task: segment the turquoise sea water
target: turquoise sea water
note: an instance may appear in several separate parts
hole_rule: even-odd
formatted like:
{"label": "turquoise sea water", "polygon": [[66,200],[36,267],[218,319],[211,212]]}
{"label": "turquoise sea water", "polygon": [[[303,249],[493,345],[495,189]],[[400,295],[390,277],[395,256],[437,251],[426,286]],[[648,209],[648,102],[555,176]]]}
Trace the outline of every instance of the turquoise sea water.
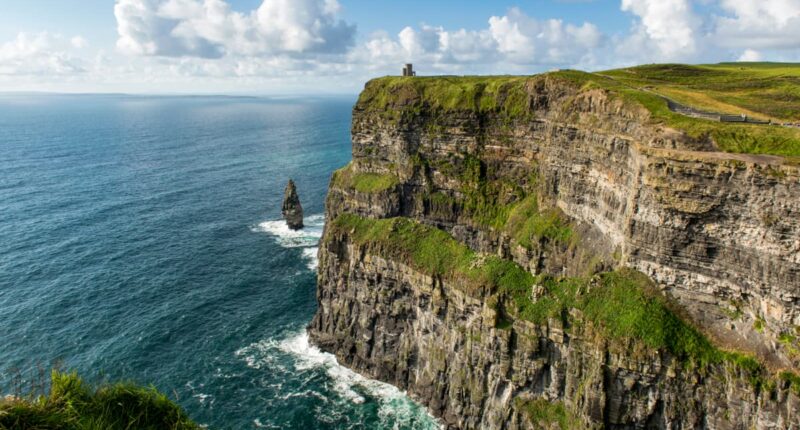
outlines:
{"label": "turquoise sea water", "polygon": [[[309,345],[304,331],[315,310],[315,246],[323,228],[323,204],[330,173],[350,160],[349,125],[352,99],[276,100],[257,98],[27,95],[0,95],[0,392],[7,391],[13,368],[27,372],[38,365],[72,368],[93,380],[126,379],[156,386],[178,400],[198,422],[220,429],[424,429],[437,427],[425,411],[393,387],[360,377],[335,363],[334,358]],[[290,177],[296,181],[309,226],[302,234],[292,234],[278,221],[283,188]]]}

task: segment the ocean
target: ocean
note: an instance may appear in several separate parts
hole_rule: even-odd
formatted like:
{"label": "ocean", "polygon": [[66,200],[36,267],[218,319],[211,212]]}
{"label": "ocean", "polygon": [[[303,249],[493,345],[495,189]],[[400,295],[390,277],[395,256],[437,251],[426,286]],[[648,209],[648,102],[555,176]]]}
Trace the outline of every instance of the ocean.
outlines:
{"label": "ocean", "polygon": [[[362,377],[337,364],[335,358],[309,344],[305,328],[315,311],[316,253],[324,222],[324,198],[331,173],[351,158],[349,133],[352,98],[157,97],[116,95],[32,95],[0,95],[0,393],[8,392],[14,374],[32,375],[39,366],[76,370],[91,382],[126,380],[154,386],[176,399],[196,421],[213,429],[433,429],[439,427],[426,411],[392,386]],[[291,233],[280,220],[280,204],[287,179],[294,178],[305,210],[307,229]]]}

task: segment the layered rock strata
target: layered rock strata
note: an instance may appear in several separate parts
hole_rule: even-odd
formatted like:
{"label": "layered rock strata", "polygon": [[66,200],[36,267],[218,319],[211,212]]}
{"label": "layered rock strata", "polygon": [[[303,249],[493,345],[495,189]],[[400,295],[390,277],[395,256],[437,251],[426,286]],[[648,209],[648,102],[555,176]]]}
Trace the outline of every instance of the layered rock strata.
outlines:
{"label": "layered rock strata", "polygon": [[[505,296],[489,290],[465,291],[457,279],[434,275],[356,241],[345,231],[327,228],[320,247],[318,311],[309,329],[312,339],[355,370],[406,389],[452,428],[523,428],[530,423],[529,406],[538,399],[560,402],[579,426],[617,428],[797,428],[800,424],[796,379],[774,375],[798,370],[800,360],[800,169],[779,157],[716,153],[713,141],[658,125],[648,110],[602,89],[588,88],[557,74],[527,78],[505,88],[469,87],[476,103],[440,105],[431,102],[432,85],[378,80],[370,82],[353,111],[353,164],[334,175],[326,204],[328,223],[346,214],[368,219],[407,218],[442,230],[473,251],[511,261],[535,275],[577,279],[626,266],[648,275],[672,304],[675,312],[706,335],[718,348],[756,357],[763,368],[757,372],[730,361],[700,364],[663,349],[651,348],[634,338],[612,340],[578,311],[534,323],[504,308]],[[449,85],[463,97],[468,78],[451,78]],[[530,300],[541,298],[534,284]]]}

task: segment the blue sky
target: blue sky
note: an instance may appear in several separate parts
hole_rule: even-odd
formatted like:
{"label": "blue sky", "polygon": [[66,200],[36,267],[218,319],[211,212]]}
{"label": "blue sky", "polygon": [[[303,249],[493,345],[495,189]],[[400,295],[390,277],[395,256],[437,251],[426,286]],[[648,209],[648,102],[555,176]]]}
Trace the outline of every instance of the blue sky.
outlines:
{"label": "blue sky", "polygon": [[401,63],[413,60],[421,74],[531,74],[555,68],[602,69],[654,62],[683,62],[694,63],[748,60],[797,61],[800,57],[800,0],[521,0],[515,1],[323,0],[3,0],[0,17],[0,90],[84,92],[297,94],[357,92],[370,77],[397,73]]}
{"label": "blue sky", "polygon": [[[461,1],[445,0],[428,1],[422,0],[359,0],[353,1],[341,0],[343,19],[356,23],[358,30],[367,34],[379,30],[398,32],[406,26],[422,23],[441,25],[448,28],[476,28],[485,25],[490,16],[503,14],[511,7],[518,7],[530,15],[545,18],[560,18],[577,23],[593,19],[603,29],[611,32],[624,29],[633,17],[620,11],[619,1],[599,0],[595,1],[575,0],[571,1],[533,0],[510,2],[487,0],[465,0]],[[69,34],[82,32],[87,37],[113,45],[117,34],[112,0],[27,0],[23,1],[5,0],[0,17],[0,40],[10,40],[20,31],[35,32],[44,30]],[[257,9],[264,0],[232,0],[228,2],[235,11],[246,12]]]}

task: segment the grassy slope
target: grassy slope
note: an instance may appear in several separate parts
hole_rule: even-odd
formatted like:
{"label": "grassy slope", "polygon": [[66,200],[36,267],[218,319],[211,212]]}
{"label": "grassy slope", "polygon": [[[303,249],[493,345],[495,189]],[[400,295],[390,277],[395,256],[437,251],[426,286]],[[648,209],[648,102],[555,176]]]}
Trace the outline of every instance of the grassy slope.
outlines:
{"label": "grassy slope", "polygon": [[386,77],[371,81],[362,93],[358,103],[359,108],[373,111],[392,119],[415,116],[424,110],[433,115],[460,110],[497,114],[510,120],[532,118],[529,93],[535,92],[534,87],[545,76],[570,82],[584,90],[601,88],[626,101],[643,106],[651,112],[651,122],[686,131],[688,135],[697,138],[710,137],[726,152],[800,156],[800,129],[763,125],[721,123],[688,117],[671,112],[663,99],[654,93],[640,90],[647,88],[693,107],[735,114],[746,112],[758,117],[786,121],[800,121],[800,65],[787,64],[749,63],[745,66],[729,64],[706,66],[663,65],[646,66],[595,73],[561,71],[531,77],[507,76],[456,77],[452,76],[424,77]]}
{"label": "grassy slope", "polygon": [[763,119],[770,119],[777,122],[800,122],[800,64],[762,63],[725,63],[714,65],[691,66],[674,64],[642,66],[601,72],[594,75],[598,78],[609,77],[602,85],[616,88],[629,99],[635,100],[652,112],[655,119],[675,128],[684,130],[690,135],[697,137],[709,135],[723,151],[738,153],[770,154],[796,157],[800,155],[800,129],[763,125],[721,123],[686,117],[669,111],[664,101],[654,94],[638,90],[643,88],[674,99],[679,102],[698,109],[731,114],[745,113]]}
{"label": "grassy slope", "polygon": [[602,75],[611,76],[635,87],[646,87],[691,106],[701,109],[733,114],[748,112],[757,117],[779,121],[800,121],[800,64],[772,63],[721,63],[723,64],[689,66],[676,64],[642,66],[601,72]]}
{"label": "grassy slope", "polygon": [[50,393],[38,397],[21,399],[0,399],[0,429],[27,430],[115,430],[132,429],[155,430],[192,430],[202,428],[190,420],[182,409],[166,396],[151,388],[145,388],[126,383],[109,384],[95,389],[88,386],[74,373],[62,373],[55,371],[52,373]]}

